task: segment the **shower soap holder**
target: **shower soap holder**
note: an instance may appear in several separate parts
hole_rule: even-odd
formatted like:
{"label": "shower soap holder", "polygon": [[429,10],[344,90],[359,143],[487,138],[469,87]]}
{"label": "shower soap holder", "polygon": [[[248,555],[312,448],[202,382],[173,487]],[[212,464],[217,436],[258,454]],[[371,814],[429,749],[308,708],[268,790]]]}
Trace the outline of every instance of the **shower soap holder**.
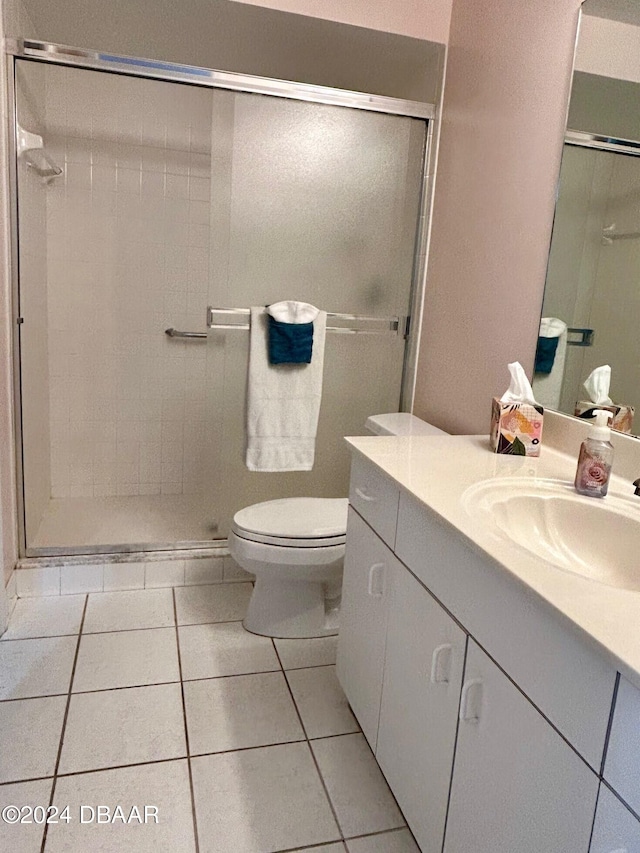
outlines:
{"label": "shower soap holder", "polygon": [[46,151],[44,147],[43,139],[40,135],[27,131],[19,125],[17,127],[17,152],[18,158],[24,159],[28,167],[32,168],[39,176],[47,179],[56,177],[61,175],[63,170],[57,165]]}

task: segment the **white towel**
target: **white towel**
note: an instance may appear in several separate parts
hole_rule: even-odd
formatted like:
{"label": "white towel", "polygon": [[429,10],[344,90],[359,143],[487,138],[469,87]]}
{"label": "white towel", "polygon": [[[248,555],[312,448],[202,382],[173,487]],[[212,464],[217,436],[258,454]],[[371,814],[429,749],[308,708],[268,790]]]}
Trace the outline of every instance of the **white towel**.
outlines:
{"label": "white towel", "polygon": [[558,343],[551,372],[547,374],[534,374],[533,389],[537,400],[543,407],[558,410],[560,407],[562,387],[564,376],[567,351],[567,324],[557,318],[541,318],[539,333],[541,337],[558,337]]}
{"label": "white towel", "polygon": [[[319,309],[311,304],[289,300],[271,304],[266,308],[267,312],[277,320],[281,322],[296,324],[304,324],[315,321],[319,313]],[[314,329],[314,338],[315,336],[315,327]]]}
{"label": "white towel", "polygon": [[549,317],[542,317],[540,323],[539,336],[547,338],[559,337],[567,331],[567,324],[563,321],[557,318]]}
{"label": "white towel", "polygon": [[313,468],[315,449],[315,440],[321,399],[326,325],[326,312],[320,310],[315,318],[312,360],[310,364],[290,364],[270,365],[268,358],[267,315],[265,308],[251,307],[251,315],[249,368],[247,404],[247,440],[246,465],[249,470],[269,472],[288,471],[307,471]]}

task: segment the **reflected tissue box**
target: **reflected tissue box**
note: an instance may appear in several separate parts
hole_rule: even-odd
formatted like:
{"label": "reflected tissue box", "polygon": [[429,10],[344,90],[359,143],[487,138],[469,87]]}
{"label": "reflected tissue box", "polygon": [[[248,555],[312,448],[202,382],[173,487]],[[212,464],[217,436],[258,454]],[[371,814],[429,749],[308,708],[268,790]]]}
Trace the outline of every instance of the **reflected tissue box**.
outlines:
{"label": "reflected tissue box", "polygon": [[492,400],[492,410],[490,436],[491,449],[496,453],[505,454],[538,457],[540,452],[543,422],[543,406],[517,402],[503,402],[497,397]]}
{"label": "reflected tissue box", "polygon": [[598,405],[591,401],[576,401],[574,414],[578,417],[587,420],[594,420],[594,411],[599,410],[609,411],[613,414],[613,418],[610,424],[611,428],[624,433],[631,433],[635,410],[633,406],[612,404],[606,405],[602,404]]}

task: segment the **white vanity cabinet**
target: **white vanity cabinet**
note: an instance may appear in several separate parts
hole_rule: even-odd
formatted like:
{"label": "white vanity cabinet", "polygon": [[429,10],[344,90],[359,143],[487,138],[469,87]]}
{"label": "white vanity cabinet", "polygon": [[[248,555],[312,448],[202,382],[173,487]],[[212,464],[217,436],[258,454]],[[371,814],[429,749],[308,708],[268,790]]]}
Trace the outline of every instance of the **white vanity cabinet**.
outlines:
{"label": "white vanity cabinet", "polygon": [[343,687],[348,685],[347,694],[350,704],[371,747],[375,752],[377,737],[385,652],[390,573],[397,560],[392,553],[352,508],[350,507],[348,524],[342,595],[340,636],[337,659],[337,675]]}
{"label": "white vanity cabinet", "polygon": [[384,677],[377,742],[376,757],[397,799],[423,853],[441,853],[456,735],[458,708],[467,635],[403,565],[397,562],[391,568]]}
{"label": "white vanity cabinet", "polygon": [[[567,623],[537,601],[524,586],[415,498],[409,487],[401,488],[383,471],[358,454],[353,466],[337,665],[338,678],[423,853],[640,853],[636,816],[640,772],[640,691],[621,680],[607,755],[605,750],[617,677],[616,669]],[[603,779],[620,797],[608,791]]]}
{"label": "white vanity cabinet", "polygon": [[444,853],[584,853],[588,852],[599,781],[595,774],[476,643],[469,640],[460,707],[460,719]]}

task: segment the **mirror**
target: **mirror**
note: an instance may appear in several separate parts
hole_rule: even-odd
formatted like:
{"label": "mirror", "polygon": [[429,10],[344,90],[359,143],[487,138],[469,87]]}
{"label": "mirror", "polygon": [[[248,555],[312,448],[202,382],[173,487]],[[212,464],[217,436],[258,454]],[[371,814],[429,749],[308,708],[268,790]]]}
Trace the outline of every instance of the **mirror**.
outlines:
{"label": "mirror", "polygon": [[533,389],[540,404],[574,416],[577,401],[584,401],[584,408],[594,408],[582,384],[594,368],[607,364],[611,366],[610,397],[615,405],[635,407],[635,425],[617,418],[614,427],[640,434],[640,0],[587,0],[583,4],[545,291]]}

